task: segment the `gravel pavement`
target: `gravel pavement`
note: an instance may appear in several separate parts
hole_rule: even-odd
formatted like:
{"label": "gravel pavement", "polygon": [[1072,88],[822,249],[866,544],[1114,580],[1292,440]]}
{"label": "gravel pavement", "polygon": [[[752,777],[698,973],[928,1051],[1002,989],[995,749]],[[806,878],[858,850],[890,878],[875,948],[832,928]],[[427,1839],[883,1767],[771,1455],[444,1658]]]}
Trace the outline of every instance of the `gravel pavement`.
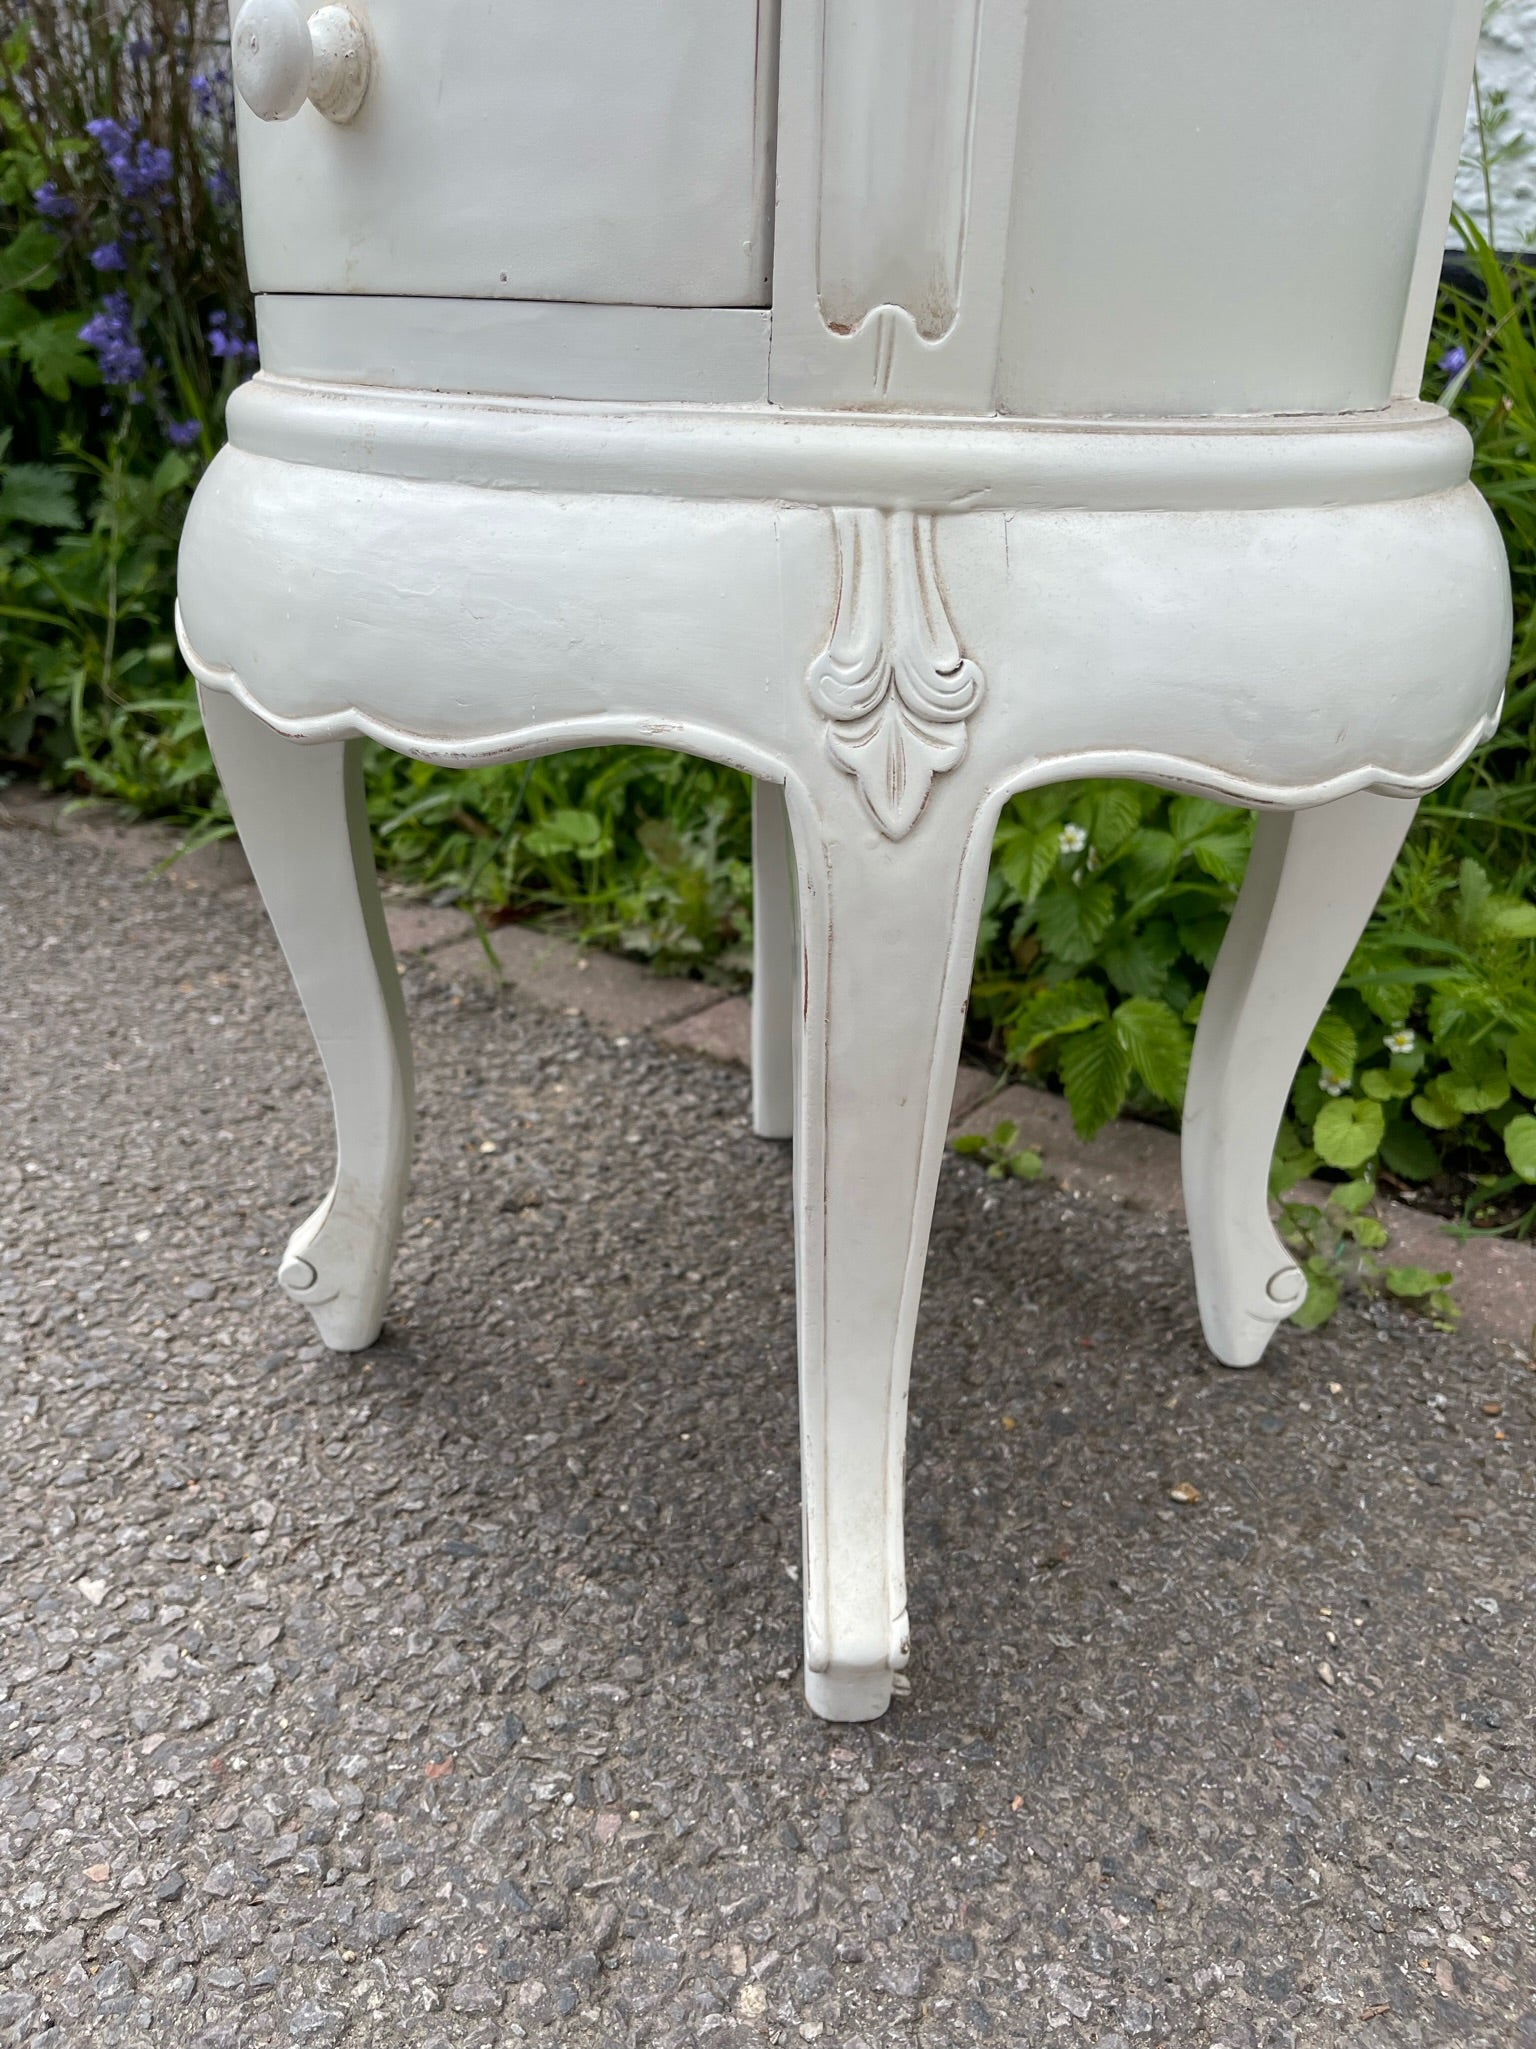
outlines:
{"label": "gravel pavement", "polygon": [[1534,2048],[1536,2033],[1532,1410],[1536,1378],[1514,1351],[1438,1334],[1393,1309],[1349,1306],[1323,1335],[1280,1334],[1262,1370],[1224,1373],[1201,1349],[1183,1238],[1170,1223],[945,1163],[915,1369],[908,1520],[914,1654],[910,1693],[876,1726],[823,1726],[802,1703],[788,1153],[751,1136],[740,1074],[407,969],[423,1100],[418,1162],[386,1336],[366,1355],[330,1357],[273,1282],[274,1254],[329,1178],[327,1101],[297,1007],[254,899],[135,874],[98,849],[0,831],[0,2042],[74,2045],[719,2045],[818,2042],[840,2049],[991,2043],[1110,2049]]}

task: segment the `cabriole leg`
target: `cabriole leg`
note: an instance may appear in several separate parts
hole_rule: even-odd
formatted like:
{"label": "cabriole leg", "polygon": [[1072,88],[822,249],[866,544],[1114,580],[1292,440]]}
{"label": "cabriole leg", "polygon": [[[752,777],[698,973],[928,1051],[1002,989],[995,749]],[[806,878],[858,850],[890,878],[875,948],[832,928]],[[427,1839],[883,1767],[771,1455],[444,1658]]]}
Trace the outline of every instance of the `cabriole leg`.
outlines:
{"label": "cabriole leg", "polygon": [[752,1107],[754,1131],[763,1138],[788,1139],[793,1131],[793,1009],[798,978],[793,892],[793,869],[784,786],[759,780],[753,783],[753,906]]}
{"label": "cabriole leg", "polygon": [[798,1011],[801,1044],[794,1163],[797,1225],[807,1700],[816,1713],[833,1720],[866,1720],[883,1713],[909,1647],[902,1529],[908,1379],[928,1234],[957,1062],[988,850],[958,807],[959,792],[946,790],[900,844],[854,826],[842,840],[817,840],[813,821],[794,810],[805,985]]}
{"label": "cabriole leg", "polygon": [[318,1045],[332,1095],[337,1141],[337,1173],[327,1198],[291,1237],[278,1274],[285,1290],[312,1313],[321,1338],[332,1350],[361,1350],[378,1337],[409,1170],[413,1116],[412,1064],[403,1002],[376,881],[364,804],[360,741],[300,743],[285,739],[224,691],[200,690],[205,727],[238,831]]}
{"label": "cabriole leg", "polygon": [[1182,1149],[1184,1192],[1202,1324],[1210,1349],[1227,1366],[1255,1365],[1276,1327],[1300,1306],[1305,1279],[1274,1228],[1268,1206],[1268,1173],[1276,1133],[1308,1039],[1373,910],[1414,815],[1413,803],[1366,792],[1298,812],[1260,813],[1248,872],[1209,985],[1196,1034],[1184,1113]]}

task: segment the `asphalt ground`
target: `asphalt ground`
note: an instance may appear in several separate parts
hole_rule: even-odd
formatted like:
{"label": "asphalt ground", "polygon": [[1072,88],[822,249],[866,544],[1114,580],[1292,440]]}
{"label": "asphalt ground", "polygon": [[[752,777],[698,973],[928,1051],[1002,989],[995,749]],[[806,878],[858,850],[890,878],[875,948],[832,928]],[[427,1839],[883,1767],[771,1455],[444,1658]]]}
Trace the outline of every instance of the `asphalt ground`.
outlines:
{"label": "asphalt ground", "polygon": [[422,1107],[418,1161],[386,1335],[369,1353],[333,1358],[274,1285],[275,1256],[331,1170],[325,1087],[256,902],[138,874],[93,847],[6,829],[0,859],[0,2041],[65,2045],[723,2045],[822,2041],[831,2049],[986,2043],[1144,2049],[1536,2045],[1532,1374],[1515,1350],[1435,1332],[1392,1306],[1349,1304],[1323,1334],[1281,1333],[1259,1371],[1226,1373],[1201,1348],[1183,1239],[1173,1223],[945,1163],[914,1371],[908,1522],[914,1652],[909,1692],[878,1725],[824,1726],[801,1701],[789,1157],[751,1136],[740,1074],[408,968]]}

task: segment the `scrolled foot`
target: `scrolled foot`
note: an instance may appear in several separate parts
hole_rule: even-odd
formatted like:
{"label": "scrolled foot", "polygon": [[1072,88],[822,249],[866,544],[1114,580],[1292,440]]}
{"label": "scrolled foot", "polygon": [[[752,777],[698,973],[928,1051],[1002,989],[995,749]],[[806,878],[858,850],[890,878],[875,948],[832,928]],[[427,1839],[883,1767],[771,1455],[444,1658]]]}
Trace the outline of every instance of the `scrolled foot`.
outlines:
{"label": "scrolled foot", "polygon": [[1307,1279],[1277,1236],[1270,1232],[1271,1243],[1256,1251],[1218,1294],[1202,1304],[1202,1323],[1208,1346],[1221,1364],[1234,1368],[1257,1366],[1276,1328],[1294,1314],[1306,1297]]}
{"label": "scrolled foot", "polygon": [[279,1266],[278,1281],[289,1298],[310,1312],[322,1341],[333,1351],[363,1350],[376,1341],[382,1328],[394,1231],[392,1218],[378,1215],[378,1204],[368,1205],[361,1190],[352,1190],[349,1199],[339,1191],[332,1194],[292,1235]]}
{"label": "scrolled foot", "polygon": [[910,1656],[910,1627],[905,1610],[892,1623],[887,1657],[869,1664],[844,1661],[827,1662],[818,1670],[808,1661],[805,1673],[805,1693],[808,1704],[822,1718],[833,1721],[852,1722],[877,1719],[887,1710],[896,1687],[895,1675],[905,1670]]}
{"label": "scrolled foot", "polygon": [[841,1667],[825,1671],[806,1670],[804,1687],[807,1703],[814,1713],[827,1721],[852,1723],[878,1719],[889,1707],[893,1690],[893,1675],[890,1665],[883,1664],[871,1667]]}

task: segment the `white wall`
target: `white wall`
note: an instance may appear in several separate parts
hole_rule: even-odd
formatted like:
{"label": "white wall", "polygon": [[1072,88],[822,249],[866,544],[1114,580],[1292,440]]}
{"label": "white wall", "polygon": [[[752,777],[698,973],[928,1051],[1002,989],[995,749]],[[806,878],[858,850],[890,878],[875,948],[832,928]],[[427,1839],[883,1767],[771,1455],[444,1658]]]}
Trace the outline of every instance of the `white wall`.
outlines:
{"label": "white wall", "polygon": [[[1516,160],[1498,165],[1492,175],[1495,237],[1498,247],[1508,249],[1536,244],[1536,0],[1496,0],[1486,20],[1478,73],[1484,95],[1502,89],[1510,110],[1510,129],[1522,132],[1528,149]],[[1477,164],[1477,131],[1474,104],[1469,113],[1463,166],[1458,181],[1456,199],[1486,231],[1486,206],[1482,176]]]}

